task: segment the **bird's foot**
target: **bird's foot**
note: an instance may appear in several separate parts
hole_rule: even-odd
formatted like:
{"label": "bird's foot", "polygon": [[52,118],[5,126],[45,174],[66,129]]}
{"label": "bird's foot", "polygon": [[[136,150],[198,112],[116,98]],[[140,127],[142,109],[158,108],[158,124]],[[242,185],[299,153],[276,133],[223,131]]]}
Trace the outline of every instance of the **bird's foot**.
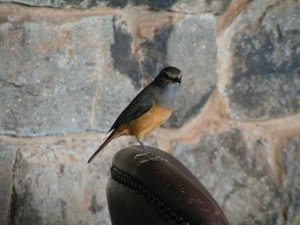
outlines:
{"label": "bird's foot", "polygon": [[141,164],[149,161],[168,161],[168,160],[163,158],[157,154],[148,152],[144,153],[138,154],[135,156],[135,160],[139,160],[137,159],[142,158],[144,159],[140,161]]}

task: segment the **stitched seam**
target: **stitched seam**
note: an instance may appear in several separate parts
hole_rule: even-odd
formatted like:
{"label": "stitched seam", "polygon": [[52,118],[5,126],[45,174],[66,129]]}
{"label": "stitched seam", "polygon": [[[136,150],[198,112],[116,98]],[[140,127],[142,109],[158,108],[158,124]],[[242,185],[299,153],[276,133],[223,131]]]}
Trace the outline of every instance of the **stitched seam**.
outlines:
{"label": "stitched seam", "polygon": [[183,219],[183,218],[173,211],[173,210],[167,203],[162,200],[156,195],[146,188],[141,182],[120,170],[113,165],[111,168],[111,174],[113,179],[122,184],[138,192],[144,196],[148,202],[153,205],[162,213],[166,216],[169,221],[174,223],[177,225],[188,225],[190,224]]}

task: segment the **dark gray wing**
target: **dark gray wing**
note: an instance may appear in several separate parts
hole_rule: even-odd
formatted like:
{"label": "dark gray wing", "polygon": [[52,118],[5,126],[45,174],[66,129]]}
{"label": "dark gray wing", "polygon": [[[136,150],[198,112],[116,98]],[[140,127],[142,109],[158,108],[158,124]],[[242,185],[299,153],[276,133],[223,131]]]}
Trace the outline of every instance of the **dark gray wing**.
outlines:
{"label": "dark gray wing", "polygon": [[108,132],[118,127],[123,124],[125,124],[141,116],[145,113],[150,110],[154,103],[154,100],[152,95],[147,94],[143,91],[137,95],[122,112],[112,126]]}

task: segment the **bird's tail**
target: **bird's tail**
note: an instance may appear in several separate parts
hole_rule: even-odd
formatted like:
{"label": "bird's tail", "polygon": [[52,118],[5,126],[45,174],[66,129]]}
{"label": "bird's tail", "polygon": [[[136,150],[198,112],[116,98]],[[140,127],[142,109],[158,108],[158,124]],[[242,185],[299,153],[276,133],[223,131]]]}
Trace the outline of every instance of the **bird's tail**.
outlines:
{"label": "bird's tail", "polygon": [[89,159],[88,162],[89,164],[103,148],[112,140],[119,136],[117,133],[118,132],[114,132],[116,131],[115,129],[103,143],[93,154]]}

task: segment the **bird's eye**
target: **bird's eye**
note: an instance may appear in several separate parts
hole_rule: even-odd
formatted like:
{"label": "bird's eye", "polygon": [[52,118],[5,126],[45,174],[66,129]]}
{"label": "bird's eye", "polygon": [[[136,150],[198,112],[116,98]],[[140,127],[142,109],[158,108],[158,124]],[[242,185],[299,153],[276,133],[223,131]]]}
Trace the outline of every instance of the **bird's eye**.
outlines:
{"label": "bird's eye", "polygon": [[171,77],[166,73],[165,72],[163,77],[169,80],[171,80]]}

